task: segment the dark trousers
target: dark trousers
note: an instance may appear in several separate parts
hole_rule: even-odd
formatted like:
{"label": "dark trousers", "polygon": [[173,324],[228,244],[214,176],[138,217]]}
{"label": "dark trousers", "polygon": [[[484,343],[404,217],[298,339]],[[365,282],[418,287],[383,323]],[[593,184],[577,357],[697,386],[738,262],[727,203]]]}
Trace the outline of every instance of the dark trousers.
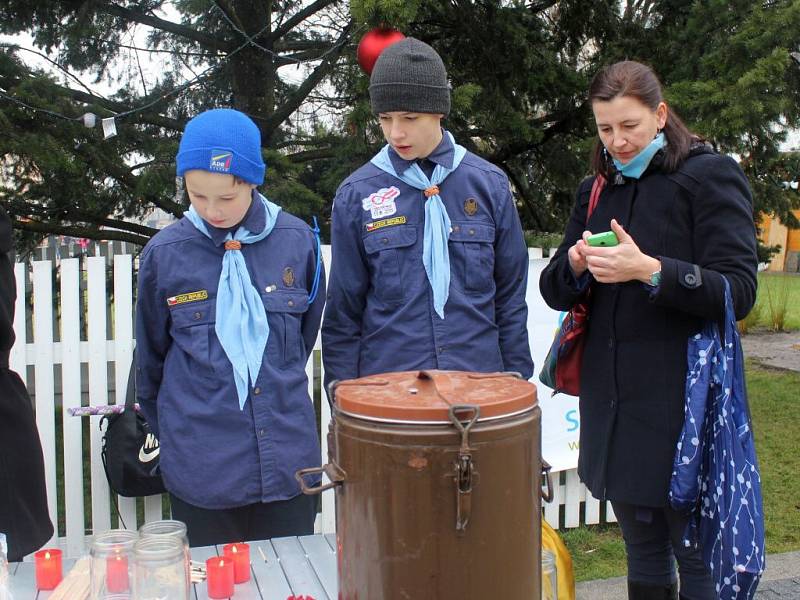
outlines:
{"label": "dark trousers", "polygon": [[189,542],[191,547],[214,545],[240,541],[261,540],[278,537],[300,536],[313,534],[315,517],[317,512],[317,496],[308,496],[301,494],[288,500],[265,503],[259,503],[228,509],[205,509],[190,504],[170,494],[173,518],[186,523]]}
{"label": "dark trousers", "polygon": [[649,585],[668,585],[676,581],[675,561],[677,561],[680,578],[680,597],[687,600],[718,600],[710,573],[703,563],[700,549],[684,547],[683,538],[688,522],[688,514],[675,511],[668,507],[660,508],[641,507],[612,501],[612,505],[622,531],[627,553],[628,580]]}

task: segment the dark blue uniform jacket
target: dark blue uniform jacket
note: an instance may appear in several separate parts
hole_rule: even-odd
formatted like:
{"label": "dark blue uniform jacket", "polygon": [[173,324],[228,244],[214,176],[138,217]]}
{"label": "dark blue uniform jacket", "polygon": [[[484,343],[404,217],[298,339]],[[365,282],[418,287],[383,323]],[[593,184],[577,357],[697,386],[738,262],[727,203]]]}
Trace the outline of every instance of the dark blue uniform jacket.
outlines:
{"label": "dark blue uniform jacket", "polygon": [[[449,240],[451,280],[444,321],[434,313],[431,289],[422,262],[425,194],[368,162],[344,181],[335,196],[332,218],[332,263],[328,299],[322,334],[326,382],[348,379],[377,373],[421,369],[467,370],[484,372],[515,371],[529,379],[533,369],[528,343],[526,293],[528,257],[521,226],[507,177],[501,170],[468,151],[458,168],[440,184],[440,195],[453,225]],[[430,174],[434,162],[451,168],[455,151],[447,135],[421,168]],[[396,172],[403,172],[410,164],[390,149],[389,154]],[[379,203],[370,200],[376,193],[387,200]]]}
{"label": "dark blue uniform jacket", "polygon": [[[158,233],[147,245],[140,256],[136,326],[137,346],[137,398],[146,417],[161,441],[161,469],[168,490],[187,502],[204,508],[219,509],[292,498],[300,492],[293,475],[297,469],[320,465],[320,452],[314,408],[308,394],[306,363],[317,337],[324,300],[324,288],[310,306],[308,301],[316,266],[314,237],[307,224],[281,210],[273,231],[262,241],[241,247],[254,286],[260,291],[268,317],[270,331],[262,366],[243,410],[239,408],[231,366],[215,333],[215,305],[226,231],[208,227],[213,239],[206,237],[184,218]],[[262,231],[266,217],[261,202],[253,202],[242,223],[250,231]]]}

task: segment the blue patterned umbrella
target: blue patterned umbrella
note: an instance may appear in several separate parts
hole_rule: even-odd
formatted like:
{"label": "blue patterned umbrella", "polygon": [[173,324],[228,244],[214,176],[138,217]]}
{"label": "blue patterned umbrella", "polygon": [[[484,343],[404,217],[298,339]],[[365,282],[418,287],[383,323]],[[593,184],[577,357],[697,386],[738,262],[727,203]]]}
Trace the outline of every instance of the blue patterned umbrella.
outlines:
{"label": "blue patterned umbrella", "polygon": [[725,280],[725,321],[724,342],[720,337],[718,323],[708,322],[702,331],[689,340],[687,355],[688,363],[684,428],[677,446],[669,494],[671,506],[677,510],[692,510],[692,517],[683,542],[687,545],[699,545],[705,562],[711,571],[720,600],[745,600],[753,597],[765,565],[763,508],[760,474],[756,457],[744,380],[744,361],[729,286]]}

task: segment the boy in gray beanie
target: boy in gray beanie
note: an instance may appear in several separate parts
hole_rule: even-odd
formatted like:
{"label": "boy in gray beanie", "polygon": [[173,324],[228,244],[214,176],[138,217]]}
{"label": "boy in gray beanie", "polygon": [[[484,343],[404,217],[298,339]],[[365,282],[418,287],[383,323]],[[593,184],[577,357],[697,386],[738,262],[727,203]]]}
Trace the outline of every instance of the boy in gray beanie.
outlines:
{"label": "boy in gray beanie", "polygon": [[377,59],[371,75],[369,90],[372,109],[379,119],[387,145],[370,161],[347,178],[337,190],[332,213],[332,268],[322,334],[326,383],[379,373],[423,369],[463,370],[483,372],[514,371],[529,379],[533,366],[528,342],[526,292],[528,263],[527,250],[507,177],[501,170],[461,147],[440,123],[450,112],[450,88],[444,63],[432,47],[412,37],[388,46]]}
{"label": "boy in gray beanie", "polygon": [[140,255],[136,320],[136,395],[143,414],[160,443],[160,471],[170,496],[173,517],[186,523],[190,545],[197,546],[313,533],[317,500],[301,493],[293,473],[320,462],[320,451],[305,367],[317,336],[325,294],[315,235],[307,225],[255,191],[265,176],[259,128],[244,114],[231,109],[215,109],[201,113],[186,124],[177,155],[177,175],[183,177],[190,205],[183,218],[153,236]]}

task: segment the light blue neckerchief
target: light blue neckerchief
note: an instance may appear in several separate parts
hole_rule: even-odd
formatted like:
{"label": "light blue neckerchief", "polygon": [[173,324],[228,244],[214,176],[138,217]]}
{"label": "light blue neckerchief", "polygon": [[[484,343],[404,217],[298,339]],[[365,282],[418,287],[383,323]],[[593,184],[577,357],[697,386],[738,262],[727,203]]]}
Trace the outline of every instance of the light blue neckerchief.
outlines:
{"label": "light blue neckerchief", "polygon": [[[438,191],[429,196],[425,203],[424,239],[423,244],[423,264],[433,292],[434,311],[444,320],[444,307],[449,296],[450,276],[450,265],[448,249],[448,240],[451,229],[451,222]],[[415,161],[401,174],[397,174],[389,157],[389,145],[384,146],[371,160],[374,165],[410,186],[420,190],[427,190],[442,183],[459,165],[466,153],[466,149],[455,143],[454,138],[449,132],[445,132],[454,147],[454,156],[452,169],[437,163],[430,179]]]}
{"label": "light blue neckerchief", "polygon": [[644,173],[654,155],[663,147],[667,144],[663,132],[660,132],[649,144],[632,159],[628,163],[624,164],[613,158],[613,162],[619,172],[626,177],[637,179]]}
{"label": "light blue neckerchief", "polygon": [[[260,370],[269,334],[269,327],[265,308],[259,292],[253,285],[241,250],[231,249],[224,252],[216,300],[216,334],[233,368],[240,410],[243,408],[248,396],[248,381],[255,382]],[[241,225],[232,236],[229,231],[225,241],[235,240],[245,244],[251,244],[262,240],[272,231],[281,208],[258,193],[257,198],[264,204],[266,218],[265,227],[261,232],[254,234]],[[201,232],[211,239],[206,223],[191,206],[184,216]]]}

